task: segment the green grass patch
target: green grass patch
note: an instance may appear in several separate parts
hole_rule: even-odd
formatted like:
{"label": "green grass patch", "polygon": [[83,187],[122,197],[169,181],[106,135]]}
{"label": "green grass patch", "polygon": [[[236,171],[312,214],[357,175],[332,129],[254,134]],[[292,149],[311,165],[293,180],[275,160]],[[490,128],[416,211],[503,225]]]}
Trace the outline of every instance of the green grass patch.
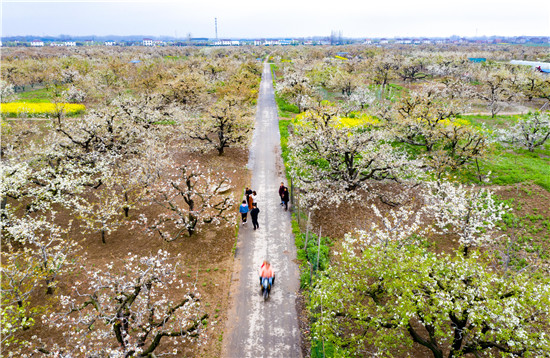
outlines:
{"label": "green grass patch", "polygon": [[325,342],[318,340],[313,340],[311,343],[311,358],[316,358],[335,357],[336,352],[334,346],[331,342]]}
{"label": "green grass patch", "polygon": [[[527,150],[518,148],[510,149],[504,148],[499,145],[495,145],[495,150],[484,158],[479,160],[480,167],[483,173],[491,172],[490,183],[500,185],[508,185],[526,182],[531,182],[540,186],[550,192],[550,146],[548,143],[544,149],[537,149],[532,153]],[[475,169],[475,165],[471,165],[465,173],[467,180],[477,183],[479,183]]]}
{"label": "green grass patch", "polygon": [[52,95],[50,91],[46,88],[39,89],[22,92],[16,94],[16,101],[31,103],[50,103],[52,100]]}
{"label": "green grass patch", "polygon": [[[528,214],[524,216],[518,215],[512,212],[508,212],[503,216],[503,220],[499,224],[500,230],[504,232],[517,233],[511,237],[515,238],[507,244],[509,252],[510,265],[518,270],[524,268],[527,264],[526,259],[518,254],[523,251],[530,253],[536,253],[539,258],[545,260],[550,256],[548,249],[548,239],[550,232],[549,219],[542,215],[530,215]],[[507,204],[513,208],[513,203],[509,200]]]}
{"label": "green grass patch", "polygon": [[523,115],[498,115],[493,118],[489,115],[472,114],[468,115],[460,115],[456,117],[459,118],[466,119],[469,121],[475,126],[479,127],[483,125],[484,126],[491,131],[491,130],[499,128],[504,128],[511,125],[515,124],[520,118],[526,118],[530,115],[527,114]]}
{"label": "green grass patch", "polygon": [[276,102],[279,110],[279,115],[280,117],[291,118],[293,113],[294,114],[299,114],[300,112],[298,106],[289,103],[283,98],[276,94],[275,97]]}
{"label": "green grass patch", "polygon": [[[530,182],[539,185],[550,192],[550,143],[547,143],[544,147],[540,147],[531,152],[519,146],[506,146],[499,143],[491,144],[490,152],[483,158],[478,160],[482,174],[491,173],[490,180],[490,184],[505,185],[509,185],[526,182]],[[494,119],[489,115],[484,115],[472,114],[470,115],[462,115],[458,118],[466,119],[472,123],[475,127],[485,126],[489,133],[500,128],[506,128],[514,124],[521,118],[526,118],[530,114],[518,115],[497,115]],[[464,180],[476,183],[480,183],[477,171],[475,164],[470,164],[459,176]]]}
{"label": "green grass patch", "polygon": [[288,173],[289,171],[288,165],[290,157],[290,151],[288,147],[289,131],[289,126],[292,120],[283,119],[279,119],[279,127],[280,137],[282,156],[285,167],[285,175],[288,183],[290,181],[290,177]]}
{"label": "green grass patch", "polygon": [[153,124],[162,125],[177,125],[178,123],[177,121],[173,120],[161,120],[163,121],[158,121]]}
{"label": "green grass patch", "polygon": [[178,56],[169,55],[162,57],[167,60],[175,60],[173,61],[181,60],[185,60],[189,57],[185,56]]}

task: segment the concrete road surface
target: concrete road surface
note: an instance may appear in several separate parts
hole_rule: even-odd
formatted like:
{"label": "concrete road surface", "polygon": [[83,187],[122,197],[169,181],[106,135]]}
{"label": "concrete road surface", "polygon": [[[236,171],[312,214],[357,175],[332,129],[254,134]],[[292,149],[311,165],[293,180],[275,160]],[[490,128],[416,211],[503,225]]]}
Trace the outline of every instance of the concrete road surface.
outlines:
{"label": "concrete road surface", "polygon": [[[278,116],[269,64],[264,63],[255,127],[248,165],[252,172],[251,188],[258,193],[259,221],[259,230],[253,231],[250,216],[246,225],[241,225],[239,233],[234,272],[231,284],[231,306],[224,335],[222,355],[229,358],[264,357],[301,357],[300,338],[296,307],[296,298],[299,285],[299,276],[298,267],[295,262],[296,250],[290,224],[290,213],[285,211],[280,205],[278,190],[281,181],[285,182],[280,147],[280,136],[278,126]],[[275,271],[276,281],[266,302],[260,294],[259,269],[264,259],[270,260]]]}

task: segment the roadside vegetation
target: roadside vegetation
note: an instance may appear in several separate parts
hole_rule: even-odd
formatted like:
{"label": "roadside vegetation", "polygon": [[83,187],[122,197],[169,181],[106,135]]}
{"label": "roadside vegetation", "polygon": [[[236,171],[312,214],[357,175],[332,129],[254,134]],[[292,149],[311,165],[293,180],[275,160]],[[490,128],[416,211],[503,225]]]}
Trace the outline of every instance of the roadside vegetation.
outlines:
{"label": "roadside vegetation", "polygon": [[[420,49],[407,53],[398,47],[389,49],[349,47],[346,57],[335,57],[330,49],[281,49],[273,54],[283,156],[294,194],[293,225],[302,273],[301,286],[306,308],[302,312],[310,324],[305,330],[307,354],[316,357],[371,356],[430,356],[437,357],[526,356],[541,357],[548,356],[550,319],[548,308],[550,236],[550,186],[549,78],[527,67],[507,65],[517,47],[506,53],[497,48]],[[542,49],[532,49],[531,58],[544,60]],[[468,57],[487,57],[486,63],[469,63]]]}

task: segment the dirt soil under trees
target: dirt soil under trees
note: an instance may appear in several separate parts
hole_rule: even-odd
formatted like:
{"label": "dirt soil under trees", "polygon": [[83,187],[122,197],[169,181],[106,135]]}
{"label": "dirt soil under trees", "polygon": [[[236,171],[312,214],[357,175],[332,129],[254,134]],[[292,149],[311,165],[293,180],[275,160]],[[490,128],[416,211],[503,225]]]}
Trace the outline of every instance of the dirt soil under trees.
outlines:
{"label": "dirt soil under trees", "polygon": [[[322,207],[317,211],[311,213],[311,227],[317,234],[322,228],[322,235],[333,238],[337,241],[341,240],[347,232],[357,229],[369,229],[373,222],[380,222],[371,209],[372,204],[376,204],[382,214],[391,209],[389,205],[384,204],[378,199],[366,200],[357,203],[345,203],[337,207]],[[493,186],[488,188],[496,193],[498,198],[508,201],[514,215],[525,218],[527,216],[537,216],[537,218],[527,218],[534,226],[541,229],[533,229],[533,237],[543,241],[550,254],[550,242],[548,235],[549,226],[543,221],[550,220],[550,193],[537,185],[525,183],[508,186]],[[431,237],[433,248],[439,252],[443,251],[448,252],[459,247],[456,238],[443,237],[435,235]],[[412,205],[418,210],[422,204],[419,200],[414,201],[414,196],[418,197],[418,192],[411,191]],[[304,231],[307,217],[305,209],[301,207],[302,219],[300,225]],[[400,190],[396,185],[390,184],[388,190]],[[423,222],[428,222],[429,218],[422,218]],[[298,210],[295,205],[294,211]]]}
{"label": "dirt soil under trees", "polygon": [[[511,265],[530,265],[546,271],[550,271],[550,193],[539,186],[527,183],[508,186],[493,186],[488,188],[496,193],[498,198],[507,202],[511,209],[511,213],[520,219],[521,223],[518,228],[507,228],[503,231],[497,231],[496,235],[501,237],[491,249],[501,253],[501,258],[507,254],[511,257]],[[383,216],[391,207],[384,204],[377,198],[356,203],[344,203],[338,207],[328,206],[312,213],[310,228],[317,233],[322,229],[322,235],[333,239],[332,251],[340,249],[342,240],[345,234],[356,229],[369,229],[373,222],[379,223],[379,219],[374,215],[371,205],[375,203]],[[431,249],[437,252],[444,252],[449,253],[458,248],[458,238],[450,235],[432,235],[428,240]],[[405,352],[395,352],[393,357],[432,357],[431,350],[416,344]],[[309,327],[307,315],[306,303],[303,299],[299,306],[301,313],[301,330],[307,334]],[[301,217],[300,227],[304,232],[308,213],[300,207]],[[302,339],[303,351],[310,352],[311,347],[307,339]],[[515,238],[516,242],[512,246],[503,234],[507,234]],[[394,184],[390,184],[387,189],[391,191],[400,189]],[[419,200],[411,204],[418,210],[422,205]],[[416,326],[417,330],[427,335],[423,328]],[[293,209],[295,213],[299,212],[297,202]],[[428,224],[429,218],[423,217],[422,221]],[[418,193],[411,191],[412,198]]]}
{"label": "dirt soil under trees", "polygon": [[[87,268],[101,267],[110,262],[116,264],[129,253],[141,255],[155,254],[160,249],[168,251],[173,258],[179,254],[178,263],[187,276],[190,283],[195,283],[201,295],[201,307],[208,315],[207,342],[199,347],[194,344],[178,346],[178,357],[219,357],[223,332],[229,303],[229,285],[234,257],[233,249],[236,241],[235,226],[213,227],[206,226],[203,230],[191,237],[183,236],[172,242],[166,242],[158,236],[150,236],[138,228],[131,229],[131,225],[124,225],[114,232],[106,236],[106,244],[102,243],[100,234],[81,235],[79,226],[73,224],[71,236],[77,237],[82,248],[75,256],[83,258],[82,262]],[[190,159],[197,159],[204,166],[226,174],[232,181],[232,192],[238,204],[243,188],[250,184],[250,174],[246,167],[249,151],[229,148],[221,158],[215,154],[199,155],[180,155],[177,159],[178,163]],[[62,332],[53,330],[37,321],[37,325],[22,334],[27,338],[37,335],[42,341],[62,343]],[[61,278],[53,298],[68,293],[71,283],[77,280],[85,281],[85,277],[79,277],[79,272],[74,272],[70,275]],[[54,311],[60,308],[55,300],[40,293],[35,298],[36,304],[43,305],[49,301]],[[142,213],[149,215],[159,211],[157,207],[148,207],[141,212],[130,210],[129,222]],[[61,212],[57,218],[63,223],[75,218],[69,214]],[[176,299],[181,292],[174,288],[167,293]],[[237,203],[234,210],[238,210]]]}

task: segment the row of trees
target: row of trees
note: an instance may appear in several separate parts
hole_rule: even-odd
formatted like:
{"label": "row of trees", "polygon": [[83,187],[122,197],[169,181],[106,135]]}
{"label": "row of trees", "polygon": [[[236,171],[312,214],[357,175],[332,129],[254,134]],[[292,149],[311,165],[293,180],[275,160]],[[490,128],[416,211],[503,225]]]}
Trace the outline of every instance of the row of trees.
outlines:
{"label": "row of trees", "polygon": [[[516,105],[541,106],[550,99],[550,83],[548,77],[526,66],[512,65],[505,62],[495,62],[491,60],[483,63],[472,63],[467,58],[475,55],[460,51],[445,53],[419,53],[401,52],[397,50],[375,50],[364,57],[355,57],[347,61],[327,58],[319,59],[302,55],[289,61],[283,61],[279,63],[282,79],[278,84],[278,93],[288,101],[298,106],[301,111],[308,108],[307,103],[313,104],[325,99],[326,90],[340,94],[340,99],[345,102],[350,102],[363,107],[369,103],[369,98],[363,95],[366,86],[377,86],[376,98],[392,97],[395,93],[390,85],[391,82],[400,82],[409,87],[415,87],[417,83],[430,82],[446,88],[448,95],[464,104],[477,103],[484,104],[492,117],[506,108],[512,108]],[[284,58],[287,54],[281,53],[279,58]],[[537,100],[537,104],[531,104],[532,100]]]}
{"label": "row of trees", "polygon": [[[141,68],[131,68],[112,83],[105,83],[104,94],[92,93],[84,85],[89,76],[102,78],[102,67],[119,60],[107,53],[105,58],[90,57],[85,61],[76,57],[46,60],[87,67],[87,72],[76,73],[70,82],[53,80],[47,86],[73,86],[85,92],[89,108],[85,117],[77,119],[66,118],[61,110],[50,122],[26,121],[3,122],[1,177],[2,283],[2,350],[17,356],[34,356],[38,352],[58,356],[91,355],[124,357],[176,353],[186,340],[204,341],[206,318],[197,288],[185,281],[180,261],[163,251],[147,256],[132,255],[121,257],[104,267],[87,267],[83,245],[89,240],[108,242],[109,234],[123,227],[170,242],[184,235],[193,235],[201,229],[234,224],[234,202],[230,177],[225,173],[216,171],[193,159],[197,154],[213,151],[222,156],[227,147],[247,148],[251,126],[251,111],[259,85],[260,65],[245,56],[241,59],[202,55],[200,60],[159,58]],[[63,333],[65,343],[46,341],[40,333],[31,338],[27,332],[36,324]],[[155,85],[128,87],[129,75],[141,77],[144,71],[159,76]],[[116,95],[123,88],[134,93]],[[227,67],[216,67],[224,60]],[[173,348],[165,343],[173,339]],[[165,67],[158,64],[174,61]]]}
{"label": "row of trees", "polygon": [[[522,146],[531,151],[547,142],[550,131],[547,113],[535,112],[505,130],[492,133],[461,118],[474,98],[490,92],[495,96],[484,98],[493,116],[497,113],[505,91],[513,92],[511,85],[526,81],[519,72],[535,76],[543,82],[539,90],[548,90],[547,79],[522,69],[490,63],[481,65],[454,58],[436,63],[433,56],[388,61],[378,68],[376,55],[368,59],[337,63],[331,59],[302,59],[279,64],[279,95],[297,105],[302,112],[291,121],[289,142],[291,175],[300,192],[299,200],[311,210],[323,210],[351,203],[377,203],[368,206],[376,219],[368,229],[348,233],[333,256],[329,268],[311,287],[309,307],[312,320],[312,339],[335,356],[393,356],[416,345],[435,357],[488,356],[545,356],[549,354],[550,340],[547,329],[550,325],[549,297],[550,279],[543,267],[532,265],[520,272],[510,266],[509,253],[499,249],[512,239],[496,229],[509,209],[490,190],[463,186],[453,181],[452,173],[482,157],[493,141]],[[436,253],[429,244],[440,237],[457,241],[457,246],[448,252]],[[416,83],[400,93],[389,93],[397,74],[402,82]],[[491,89],[492,78],[499,76],[507,84]],[[327,67],[330,71],[325,78],[319,73]],[[337,98],[329,103],[325,98]]]}

